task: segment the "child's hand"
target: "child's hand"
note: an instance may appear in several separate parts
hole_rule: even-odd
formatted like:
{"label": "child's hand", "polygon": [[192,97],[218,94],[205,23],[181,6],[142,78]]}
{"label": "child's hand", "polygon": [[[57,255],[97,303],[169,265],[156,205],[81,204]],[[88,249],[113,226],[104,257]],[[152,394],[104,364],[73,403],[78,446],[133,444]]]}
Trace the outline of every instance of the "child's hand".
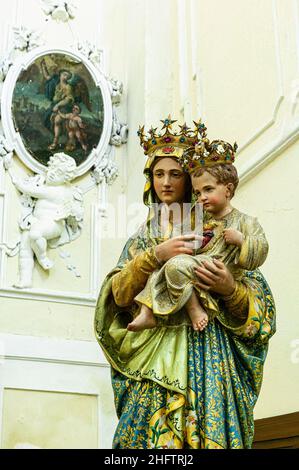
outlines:
{"label": "child's hand", "polygon": [[241,247],[242,244],[244,240],[244,236],[243,235],[240,231],[233,229],[224,229],[223,232],[223,236],[226,243],[229,244],[235,245],[239,247]]}

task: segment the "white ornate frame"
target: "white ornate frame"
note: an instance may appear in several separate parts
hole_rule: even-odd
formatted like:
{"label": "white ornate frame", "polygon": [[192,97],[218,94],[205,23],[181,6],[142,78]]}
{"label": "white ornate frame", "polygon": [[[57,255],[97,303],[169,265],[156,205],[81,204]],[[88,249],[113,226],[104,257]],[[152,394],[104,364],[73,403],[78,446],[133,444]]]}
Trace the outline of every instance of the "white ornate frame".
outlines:
{"label": "white ornate frame", "polygon": [[22,71],[27,69],[38,58],[47,54],[62,54],[70,57],[75,60],[82,62],[90,73],[94,81],[96,87],[100,88],[103,97],[104,115],[103,131],[97,147],[91,151],[86,160],[82,164],[78,166],[76,176],[80,176],[87,172],[93,166],[97,166],[107,150],[111,136],[113,120],[113,116],[111,94],[108,82],[100,70],[95,67],[92,62],[79,52],[72,49],[39,47],[18,57],[9,70],[3,85],[1,105],[1,116],[3,129],[5,137],[10,147],[15,151],[26,166],[36,173],[44,173],[46,167],[37,161],[24,146],[20,133],[15,128],[12,115],[12,101],[14,89],[19,76]]}
{"label": "white ornate frame", "polygon": [[[104,51],[87,42],[82,43],[65,48],[58,45],[41,46],[42,41],[36,37],[35,32],[22,27],[14,29],[15,40],[12,46],[0,60],[0,93],[1,97],[0,140],[0,243],[7,244],[8,198],[4,174],[7,169],[6,163],[12,161],[13,153],[30,169],[37,173],[44,173],[46,168],[27,152],[23,144],[21,137],[15,130],[11,110],[13,91],[20,72],[37,58],[48,53],[59,53],[71,56],[85,65],[94,80],[101,88],[106,117],[101,138],[97,147],[79,167],[75,178],[81,176],[89,171],[90,177],[79,183],[84,194],[97,187],[97,201],[92,205],[90,214],[91,228],[90,250],[92,254],[90,258],[90,276],[87,291],[81,292],[50,290],[44,287],[21,290],[7,284],[6,274],[7,256],[4,249],[0,249],[0,283],[1,297],[30,299],[88,306],[94,306],[97,298],[100,276],[98,263],[101,241],[99,237],[103,220],[106,214],[107,194],[107,187],[112,184],[118,176],[118,168],[114,160],[114,148],[119,147],[127,142],[128,126],[119,120],[117,113],[117,108],[120,103],[123,91],[123,86],[121,82],[106,75],[104,68]],[[19,46],[18,36],[26,40]]]}

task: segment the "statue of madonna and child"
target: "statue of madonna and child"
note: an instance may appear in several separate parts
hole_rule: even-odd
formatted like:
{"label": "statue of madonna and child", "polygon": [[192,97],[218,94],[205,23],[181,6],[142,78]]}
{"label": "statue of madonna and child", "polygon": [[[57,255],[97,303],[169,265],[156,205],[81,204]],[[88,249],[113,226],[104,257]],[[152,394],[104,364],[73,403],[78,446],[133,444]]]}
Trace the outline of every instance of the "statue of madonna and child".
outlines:
{"label": "statue of madonna and child", "polygon": [[[119,421],[113,440],[113,448],[251,448],[254,434],[253,410],[262,384],[263,367],[267,353],[269,340],[275,331],[275,305],[271,291],[259,268],[267,258],[268,244],[263,230],[256,218],[241,212],[230,204],[239,181],[234,163],[237,147],[221,140],[209,141],[204,123],[196,121],[194,131],[182,124],[179,132],[172,132],[174,122],[170,116],[163,121],[162,133],[152,128],[147,136],[143,127],[139,129],[139,137],[146,156],[144,202],[149,208],[147,220],[126,243],[117,265],[104,280],[98,300],[95,316],[95,331],[96,337],[111,367],[115,404]],[[201,224],[196,220],[197,208],[203,209]],[[182,208],[178,211],[170,210],[173,203]],[[178,231],[190,226],[189,233]]]}

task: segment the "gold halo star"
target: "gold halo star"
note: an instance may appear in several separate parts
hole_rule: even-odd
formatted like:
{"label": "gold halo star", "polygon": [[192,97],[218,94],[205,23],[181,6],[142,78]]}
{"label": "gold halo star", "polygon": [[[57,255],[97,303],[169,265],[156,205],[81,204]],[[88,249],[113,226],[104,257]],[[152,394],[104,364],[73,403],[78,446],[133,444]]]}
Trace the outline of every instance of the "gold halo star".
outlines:
{"label": "gold halo star", "polygon": [[172,124],[173,124],[178,121],[174,120],[173,119],[172,121],[171,116],[170,114],[165,120],[161,120],[161,121],[164,125],[163,124],[162,130],[165,129],[166,129],[167,132],[170,129],[172,129]]}
{"label": "gold halo star", "polygon": [[150,136],[151,136],[151,138],[157,137],[156,136],[156,134],[157,128],[150,127],[152,128],[148,131]]}
{"label": "gold halo star", "polygon": [[198,122],[194,121],[193,122],[195,126],[195,132],[200,133],[203,138],[204,136],[205,138],[207,129],[203,122],[202,124],[201,118]]}
{"label": "gold halo star", "polygon": [[188,127],[186,123],[183,123],[185,124],[179,126],[181,131],[181,134],[186,135],[192,130]]}
{"label": "gold halo star", "polygon": [[144,137],[144,127],[145,127],[143,124],[142,128],[140,125],[138,131],[137,130],[137,134],[140,138],[143,137]]}

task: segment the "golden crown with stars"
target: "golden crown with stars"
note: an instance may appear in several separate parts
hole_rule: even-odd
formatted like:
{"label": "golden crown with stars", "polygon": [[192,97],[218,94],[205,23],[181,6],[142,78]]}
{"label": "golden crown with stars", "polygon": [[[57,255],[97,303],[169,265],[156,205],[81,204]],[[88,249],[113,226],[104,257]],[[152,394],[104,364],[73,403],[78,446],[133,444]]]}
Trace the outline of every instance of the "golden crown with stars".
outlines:
{"label": "golden crown with stars", "polygon": [[195,126],[194,130],[188,127],[186,123],[180,126],[180,132],[172,132],[173,124],[177,122],[176,120],[172,120],[170,115],[169,117],[161,121],[163,126],[160,132],[157,132],[157,128],[151,128],[146,135],[144,130],[144,126],[140,127],[137,133],[140,139],[140,144],[144,150],[144,154],[148,156],[165,156],[163,157],[172,156],[178,158],[182,157],[183,153],[189,148],[195,148],[196,145],[200,143],[201,133],[205,126],[200,122],[194,122]]}

